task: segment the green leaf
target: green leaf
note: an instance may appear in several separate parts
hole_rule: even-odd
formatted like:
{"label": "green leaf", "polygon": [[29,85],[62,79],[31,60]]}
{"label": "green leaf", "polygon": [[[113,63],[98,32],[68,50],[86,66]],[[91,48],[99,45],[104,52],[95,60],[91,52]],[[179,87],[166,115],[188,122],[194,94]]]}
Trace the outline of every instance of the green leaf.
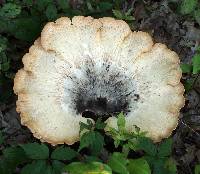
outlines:
{"label": "green leaf", "polygon": [[33,143],[30,143],[22,145],[21,146],[24,150],[27,155],[30,159],[47,159],[49,156],[49,151],[48,147],[44,144]]}
{"label": "green leaf", "polygon": [[155,156],[157,152],[157,149],[152,140],[146,137],[139,137],[137,142],[136,143],[135,147],[136,147],[137,150],[143,150],[148,154],[152,156]]}
{"label": "green leaf", "polygon": [[192,67],[193,69],[192,65],[188,64],[181,64],[180,67],[181,65],[182,73],[191,73],[192,71]]}
{"label": "green leaf", "polygon": [[193,87],[194,79],[189,79],[185,81],[184,86],[184,87],[186,91],[186,93],[190,91]]}
{"label": "green leaf", "polygon": [[193,69],[193,74],[195,74],[200,73],[200,54],[196,54],[192,59]]}
{"label": "green leaf", "polygon": [[121,11],[117,10],[112,10],[115,17],[119,19],[123,19],[123,15]]}
{"label": "green leaf", "polygon": [[3,150],[3,155],[8,169],[9,167],[9,171],[13,172],[12,171],[16,168],[16,166],[25,162],[26,162],[27,158],[27,157],[24,151],[19,147],[9,147]]}
{"label": "green leaf", "polygon": [[124,155],[118,152],[114,152],[110,157],[108,161],[108,164],[114,172],[121,174],[129,174],[129,173],[126,166],[128,164],[128,160],[126,159]]}
{"label": "green leaf", "polygon": [[170,138],[166,139],[159,145],[158,150],[158,154],[156,154],[160,157],[166,157],[171,155],[172,141],[172,140],[173,139]]}
{"label": "green leaf", "polygon": [[91,150],[93,154],[97,154],[100,153],[103,147],[104,143],[104,138],[99,132],[93,131],[89,131],[85,133],[81,136],[80,142],[79,151],[86,147],[89,147]]}
{"label": "green leaf", "polygon": [[200,174],[200,164],[197,164],[195,167],[195,172],[193,173],[197,174]]}
{"label": "green leaf", "polygon": [[30,164],[28,164],[22,168],[21,174],[42,174],[46,173],[46,170],[47,166],[45,161],[43,160],[36,160],[38,161],[34,161]]}
{"label": "green leaf", "polygon": [[80,133],[85,130],[91,130],[92,129],[94,125],[90,119],[87,119],[87,124],[82,122],[79,123],[80,127],[80,129],[79,133]]}
{"label": "green leaf", "polygon": [[169,158],[165,163],[165,167],[168,171],[169,174],[176,174],[177,173],[177,169],[175,161],[171,158]]}
{"label": "green leaf", "polygon": [[196,21],[200,26],[200,8],[194,11],[194,16]]}
{"label": "green leaf", "polygon": [[129,163],[127,167],[130,174],[151,174],[151,171],[149,166],[147,162],[144,158],[138,158],[140,159],[129,160]]}
{"label": "green leaf", "polygon": [[198,2],[198,0],[182,0],[181,7],[180,5],[180,10],[181,14],[189,14],[193,12],[197,6]]}
{"label": "green leaf", "polygon": [[118,115],[117,124],[120,131],[125,129],[125,126],[126,122],[125,117],[123,113],[121,113]]}
{"label": "green leaf", "polygon": [[101,119],[97,119],[96,123],[95,124],[95,128],[101,130],[105,128],[106,127],[106,123],[102,122],[102,120]]}
{"label": "green leaf", "polygon": [[74,158],[78,155],[78,153],[69,147],[64,147],[62,146],[57,148],[52,152],[51,157],[52,159],[61,160],[70,160]]}
{"label": "green leaf", "polygon": [[69,172],[71,174],[88,174],[86,173],[95,174],[112,174],[112,171],[108,165],[98,162],[84,163],[78,162],[74,162],[66,166],[64,170],[65,172]]}
{"label": "green leaf", "polygon": [[57,17],[57,10],[55,5],[53,4],[49,4],[45,12],[46,15],[49,21],[51,20],[55,20]]}
{"label": "green leaf", "polygon": [[21,6],[17,5],[13,3],[6,3],[0,10],[0,17],[10,18],[14,18],[20,14],[21,12]]}
{"label": "green leaf", "polygon": [[64,166],[65,168],[65,164],[59,161],[55,160],[53,160],[52,163],[53,170],[54,170],[56,174],[61,174],[61,171],[62,173]]}

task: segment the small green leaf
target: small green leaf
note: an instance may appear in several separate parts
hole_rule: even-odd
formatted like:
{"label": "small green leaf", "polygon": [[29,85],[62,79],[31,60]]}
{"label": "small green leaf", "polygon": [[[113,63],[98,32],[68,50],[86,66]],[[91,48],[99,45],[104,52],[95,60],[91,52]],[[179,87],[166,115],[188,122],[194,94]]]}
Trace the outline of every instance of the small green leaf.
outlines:
{"label": "small green leaf", "polygon": [[200,174],[200,164],[197,164],[195,167],[195,174]]}
{"label": "small green leaf", "polygon": [[158,150],[158,156],[161,157],[166,157],[171,155],[172,141],[172,140],[173,139],[169,138],[167,139],[166,139],[159,145]]}
{"label": "small green leaf", "polygon": [[14,18],[20,14],[21,12],[21,6],[11,3],[6,3],[0,10],[0,17],[13,18]]}
{"label": "small green leaf", "polygon": [[180,8],[180,12],[183,14],[189,14],[193,12],[197,6],[198,2],[198,0],[182,0],[182,2]]}
{"label": "small green leaf", "polygon": [[57,18],[57,10],[55,5],[53,4],[49,4],[45,12],[46,15],[49,21],[54,20]]}
{"label": "small green leaf", "polygon": [[101,119],[97,119],[96,123],[95,124],[95,128],[100,130],[105,128],[106,127],[106,123],[102,122],[102,120]]}
{"label": "small green leaf", "polygon": [[200,54],[196,54],[192,59],[193,69],[193,74],[195,74],[200,73]]}
{"label": "small green leaf", "polygon": [[21,174],[42,174],[46,173],[46,170],[47,166],[45,161],[43,160],[36,160],[38,161],[34,161],[30,164],[28,164],[22,168]]}
{"label": "small green leaf", "polygon": [[123,15],[121,11],[117,10],[112,10],[115,17],[119,19],[123,19]]}
{"label": "small green leaf", "polygon": [[151,171],[149,166],[147,162],[144,158],[138,158],[140,159],[129,160],[129,163],[127,167],[130,174],[151,174]]}
{"label": "small green leaf", "polygon": [[125,117],[123,113],[121,113],[118,115],[117,124],[120,131],[125,129],[125,126],[126,122]]}
{"label": "small green leaf", "polygon": [[182,64],[180,65],[181,67],[182,73],[191,73],[192,71],[192,67],[193,69],[192,65],[188,64]]}
{"label": "small green leaf", "polygon": [[93,154],[97,154],[100,153],[103,147],[104,143],[104,137],[98,132],[93,131],[89,131],[85,133],[81,136],[80,142],[79,151],[86,147],[89,147],[91,150]]}
{"label": "small green leaf", "polygon": [[49,151],[48,147],[44,144],[32,143],[27,144],[21,145],[21,146],[24,150],[27,155],[30,159],[47,159],[49,156]]}
{"label": "small green leaf", "polygon": [[52,159],[61,160],[70,160],[74,158],[78,155],[78,153],[69,147],[64,147],[62,146],[57,148],[52,152],[51,157]]}
{"label": "small green leaf", "polygon": [[108,164],[114,172],[121,174],[129,174],[129,173],[126,166],[128,164],[128,160],[126,159],[124,155],[118,152],[114,152],[110,157],[108,161]]}
{"label": "small green leaf", "polygon": [[80,129],[79,133],[81,134],[82,131],[87,130],[91,130],[92,129],[94,125],[92,121],[89,119],[87,119],[87,124],[82,122],[79,123],[80,127]]}
{"label": "small green leaf", "polygon": [[184,82],[184,87],[186,91],[186,93],[190,91],[193,87],[194,79],[189,79]]}
{"label": "small green leaf", "polygon": [[91,174],[112,174],[112,171],[108,165],[98,162],[84,163],[78,162],[74,162],[66,166],[64,170],[65,172],[69,172],[71,174],[88,174],[86,173]]}

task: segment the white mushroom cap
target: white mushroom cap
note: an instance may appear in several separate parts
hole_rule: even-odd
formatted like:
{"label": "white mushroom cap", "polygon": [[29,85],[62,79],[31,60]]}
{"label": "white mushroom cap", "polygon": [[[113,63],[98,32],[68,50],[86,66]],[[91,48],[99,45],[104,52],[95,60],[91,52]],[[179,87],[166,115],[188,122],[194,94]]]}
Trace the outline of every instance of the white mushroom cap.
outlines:
{"label": "white mushroom cap", "polygon": [[181,71],[179,64],[179,59],[176,53],[170,50],[163,44],[154,44],[150,36],[144,32],[132,32],[129,27],[124,21],[106,17],[98,19],[94,19],[90,17],[76,16],[71,21],[68,17],[63,17],[54,22],[48,23],[44,28],[41,34],[41,38],[37,39],[29,51],[23,58],[24,68],[17,72],[14,82],[14,91],[18,95],[17,110],[20,114],[22,124],[27,126],[37,138],[50,143],[54,145],[63,143],[72,144],[79,140],[79,121],[86,122],[87,118],[82,116],[82,112],[89,110],[93,111],[99,114],[109,114],[114,116],[108,118],[107,122],[108,126],[116,127],[117,120],[113,113],[122,111],[126,113],[127,130],[134,131],[134,125],[140,127],[142,131],[148,131],[147,135],[155,141],[159,141],[163,138],[168,137],[177,125],[179,113],[184,104],[184,99],[183,95],[184,91],[183,85],[180,83]]}

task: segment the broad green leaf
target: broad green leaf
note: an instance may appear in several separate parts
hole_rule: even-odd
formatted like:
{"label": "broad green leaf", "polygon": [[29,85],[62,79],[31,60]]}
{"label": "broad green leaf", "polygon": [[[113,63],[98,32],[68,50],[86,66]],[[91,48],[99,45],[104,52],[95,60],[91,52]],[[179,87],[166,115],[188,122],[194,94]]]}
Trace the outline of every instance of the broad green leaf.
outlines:
{"label": "broad green leaf", "polygon": [[57,18],[57,10],[55,5],[53,4],[49,4],[45,12],[46,15],[49,21],[54,20]]}
{"label": "broad green leaf", "polygon": [[66,166],[64,170],[65,172],[69,172],[71,174],[112,174],[112,170],[111,169],[108,165],[98,162],[84,163],[78,162],[74,162]]}
{"label": "broad green leaf", "polygon": [[114,152],[110,157],[108,161],[108,164],[114,172],[121,174],[129,174],[127,167],[126,167],[128,163],[128,161],[125,157],[124,154],[122,154],[118,152]]}
{"label": "broad green leaf", "polygon": [[3,150],[4,163],[10,172],[14,172],[13,171],[16,167],[16,166],[25,162],[26,162],[27,158],[26,154],[25,153],[22,148],[18,147],[9,147]]}
{"label": "broad green leaf", "polygon": [[61,160],[70,160],[74,158],[78,155],[78,153],[69,147],[64,147],[60,146],[62,147],[58,147],[52,152],[51,157],[52,159]]}
{"label": "broad green leaf", "polygon": [[197,164],[195,167],[195,172],[193,173],[197,174],[200,174],[200,164]]}
{"label": "broad green leaf", "polygon": [[166,157],[171,155],[172,141],[172,140],[173,139],[170,138],[166,139],[159,145],[158,150],[158,154],[156,154],[160,157]]}
{"label": "broad green leaf", "polygon": [[24,150],[27,155],[30,159],[47,159],[49,156],[49,151],[48,147],[44,144],[32,143],[27,144],[21,145],[21,146]]}
{"label": "broad green leaf", "polygon": [[195,74],[200,73],[200,54],[196,54],[192,59],[193,69],[193,74]]}
{"label": "broad green leaf", "polygon": [[189,14],[193,12],[197,6],[198,2],[198,0],[182,0],[182,2],[180,8],[180,12],[183,14]]}
{"label": "broad green leaf", "polygon": [[192,65],[188,64],[182,64],[180,65],[181,67],[182,73],[191,73],[192,71],[192,67],[193,69]]}
{"label": "broad green leaf", "polygon": [[140,159],[129,160],[128,166],[127,167],[130,174],[151,174],[151,171],[149,166],[147,162],[144,158],[138,158]]}
{"label": "broad green leaf", "polygon": [[21,12],[21,6],[18,5],[13,3],[6,3],[0,10],[0,17],[10,18],[14,18],[20,14]]}
{"label": "broad green leaf", "polygon": [[5,163],[7,162],[3,159],[1,159],[0,162],[0,173],[3,174],[12,174],[13,172],[13,168],[10,168],[8,164],[9,163]]}
{"label": "broad green leaf", "polygon": [[125,125],[126,123],[125,117],[123,113],[121,113],[118,115],[117,122],[118,128],[120,131],[125,129]]}
{"label": "broad green leaf", "polygon": [[194,16],[196,21],[200,26],[200,8],[194,11]]}
{"label": "broad green leaf", "polygon": [[61,171],[62,173],[64,166],[65,168],[65,164],[57,160],[53,160],[52,163],[53,170],[54,170],[56,174],[61,174]]}
{"label": "broad green leaf", "polygon": [[47,167],[46,162],[47,161],[41,160],[36,160],[38,161],[34,161],[30,164],[28,164],[22,168],[21,174],[45,174],[46,172]]}
{"label": "broad green leaf", "polygon": [[86,147],[89,147],[91,149],[92,153],[92,154],[96,154],[100,153],[103,147],[104,143],[104,137],[98,132],[94,131],[90,131],[85,133],[81,136],[80,143],[79,151]]}

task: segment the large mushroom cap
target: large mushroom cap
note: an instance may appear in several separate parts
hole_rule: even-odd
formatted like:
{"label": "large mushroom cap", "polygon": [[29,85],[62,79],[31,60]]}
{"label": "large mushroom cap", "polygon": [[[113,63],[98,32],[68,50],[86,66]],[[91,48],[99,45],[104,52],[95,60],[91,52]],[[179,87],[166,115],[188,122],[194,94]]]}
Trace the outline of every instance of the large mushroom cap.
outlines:
{"label": "large mushroom cap", "polygon": [[169,136],[177,124],[180,109],[184,104],[184,99],[183,95],[184,91],[183,85],[180,83],[181,71],[179,64],[179,59],[176,53],[170,50],[165,45],[158,43],[154,45],[152,39],[146,32],[132,32],[129,27],[124,21],[106,17],[98,19],[94,19],[90,17],[77,16],[71,20],[66,17],[62,17],[55,22],[51,22],[46,25],[42,31],[41,38],[37,39],[29,51],[23,58],[24,68],[18,71],[15,78],[14,85],[14,91],[18,95],[17,110],[20,114],[22,124],[30,128],[35,137],[55,145],[63,143],[72,144],[79,140],[79,121],[85,122],[87,118],[83,117],[83,113],[93,113],[97,117],[111,116],[106,121],[108,126],[116,127],[116,113],[125,112],[127,122],[126,127],[128,131],[133,131],[136,124],[143,131],[147,131],[149,136],[155,141],[159,141],[163,138]]}

